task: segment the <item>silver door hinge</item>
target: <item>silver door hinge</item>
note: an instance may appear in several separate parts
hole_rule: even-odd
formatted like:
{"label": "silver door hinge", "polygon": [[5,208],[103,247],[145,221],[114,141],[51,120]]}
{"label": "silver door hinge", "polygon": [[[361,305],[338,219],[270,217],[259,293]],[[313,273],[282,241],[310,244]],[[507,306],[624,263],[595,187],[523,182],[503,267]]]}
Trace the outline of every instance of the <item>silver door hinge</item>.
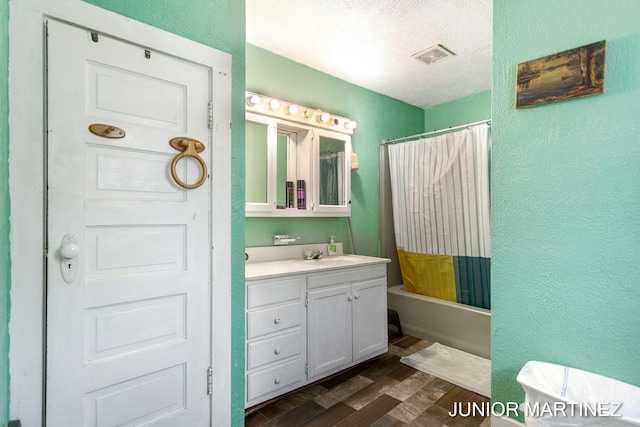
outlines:
{"label": "silver door hinge", "polygon": [[209,129],[213,128],[213,102],[211,101],[209,101],[208,106],[208,127]]}
{"label": "silver door hinge", "polygon": [[309,370],[308,362],[305,366],[305,373],[308,374]]}
{"label": "silver door hinge", "polygon": [[305,307],[308,307],[308,303],[309,303],[308,297],[306,297],[305,300]]}
{"label": "silver door hinge", "polygon": [[212,369],[210,366],[207,371],[207,393],[208,395],[212,395],[213,387],[213,374]]}

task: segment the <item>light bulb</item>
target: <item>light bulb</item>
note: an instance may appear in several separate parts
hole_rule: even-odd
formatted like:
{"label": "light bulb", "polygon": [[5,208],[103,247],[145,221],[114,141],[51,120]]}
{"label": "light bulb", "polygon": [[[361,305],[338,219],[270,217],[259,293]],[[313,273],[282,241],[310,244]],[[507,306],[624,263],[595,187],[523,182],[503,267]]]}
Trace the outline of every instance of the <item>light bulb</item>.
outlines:
{"label": "light bulb", "polygon": [[355,129],[358,125],[356,121],[347,121],[344,123],[344,127],[346,130]]}
{"label": "light bulb", "polygon": [[252,96],[248,97],[247,102],[250,105],[254,105],[259,103],[260,101],[260,97],[257,95],[250,95]]}
{"label": "light bulb", "polygon": [[294,115],[298,113],[298,106],[293,104],[292,104],[287,107],[287,111],[290,115]]}
{"label": "light bulb", "polygon": [[269,108],[273,110],[277,110],[279,108],[280,104],[278,100],[274,99],[272,99],[269,103]]}
{"label": "light bulb", "polygon": [[330,120],[330,116],[329,113],[325,112],[323,112],[318,118],[319,121],[325,123],[329,121]]}

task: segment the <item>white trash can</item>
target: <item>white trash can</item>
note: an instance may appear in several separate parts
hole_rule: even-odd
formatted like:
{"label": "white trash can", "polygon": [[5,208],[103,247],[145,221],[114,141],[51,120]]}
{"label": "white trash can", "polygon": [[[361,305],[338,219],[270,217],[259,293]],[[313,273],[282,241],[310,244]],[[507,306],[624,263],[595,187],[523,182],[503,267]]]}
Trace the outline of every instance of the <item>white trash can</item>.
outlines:
{"label": "white trash can", "polygon": [[623,382],[581,370],[539,361],[530,361],[524,365],[516,379],[526,392],[525,401],[520,407],[525,416],[526,427],[573,427],[580,426],[607,427],[640,426],[640,388]]}

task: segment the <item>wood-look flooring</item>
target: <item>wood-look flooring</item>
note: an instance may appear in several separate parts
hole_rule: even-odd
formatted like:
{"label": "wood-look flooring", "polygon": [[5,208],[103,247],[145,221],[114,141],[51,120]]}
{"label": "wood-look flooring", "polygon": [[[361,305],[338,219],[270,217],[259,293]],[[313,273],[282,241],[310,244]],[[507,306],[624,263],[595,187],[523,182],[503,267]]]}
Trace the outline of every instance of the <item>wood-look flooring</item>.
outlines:
{"label": "wood-look flooring", "polygon": [[373,426],[377,427],[416,426],[441,427],[490,427],[490,417],[450,416],[454,402],[475,402],[480,405],[490,402],[487,398],[402,364],[399,359],[427,347],[430,343],[411,336],[404,336],[391,341],[387,353],[342,373],[263,405],[249,409],[245,418],[245,427],[292,427],[296,426],[325,427],[333,426],[346,427]]}

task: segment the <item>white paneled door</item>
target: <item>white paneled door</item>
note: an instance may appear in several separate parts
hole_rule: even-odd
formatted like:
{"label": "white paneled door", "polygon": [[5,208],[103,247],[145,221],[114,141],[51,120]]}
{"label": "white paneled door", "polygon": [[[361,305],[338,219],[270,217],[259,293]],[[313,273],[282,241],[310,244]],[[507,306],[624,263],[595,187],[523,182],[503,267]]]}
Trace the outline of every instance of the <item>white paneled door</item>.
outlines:
{"label": "white paneled door", "polygon": [[[48,21],[48,100],[47,175],[48,179],[47,228],[47,291],[46,418],[48,426],[132,426],[137,425],[202,426],[210,424],[209,369],[211,365],[211,306],[210,180],[206,178],[201,186],[190,190],[178,185],[171,172],[171,162],[179,152],[168,143],[172,138],[183,137],[200,141],[205,149],[198,154],[203,161],[188,156],[176,163],[176,176],[187,185],[197,183],[210,163],[211,153],[208,106],[211,94],[209,70],[192,63],[70,25]],[[100,125],[91,133],[90,125]]]}

